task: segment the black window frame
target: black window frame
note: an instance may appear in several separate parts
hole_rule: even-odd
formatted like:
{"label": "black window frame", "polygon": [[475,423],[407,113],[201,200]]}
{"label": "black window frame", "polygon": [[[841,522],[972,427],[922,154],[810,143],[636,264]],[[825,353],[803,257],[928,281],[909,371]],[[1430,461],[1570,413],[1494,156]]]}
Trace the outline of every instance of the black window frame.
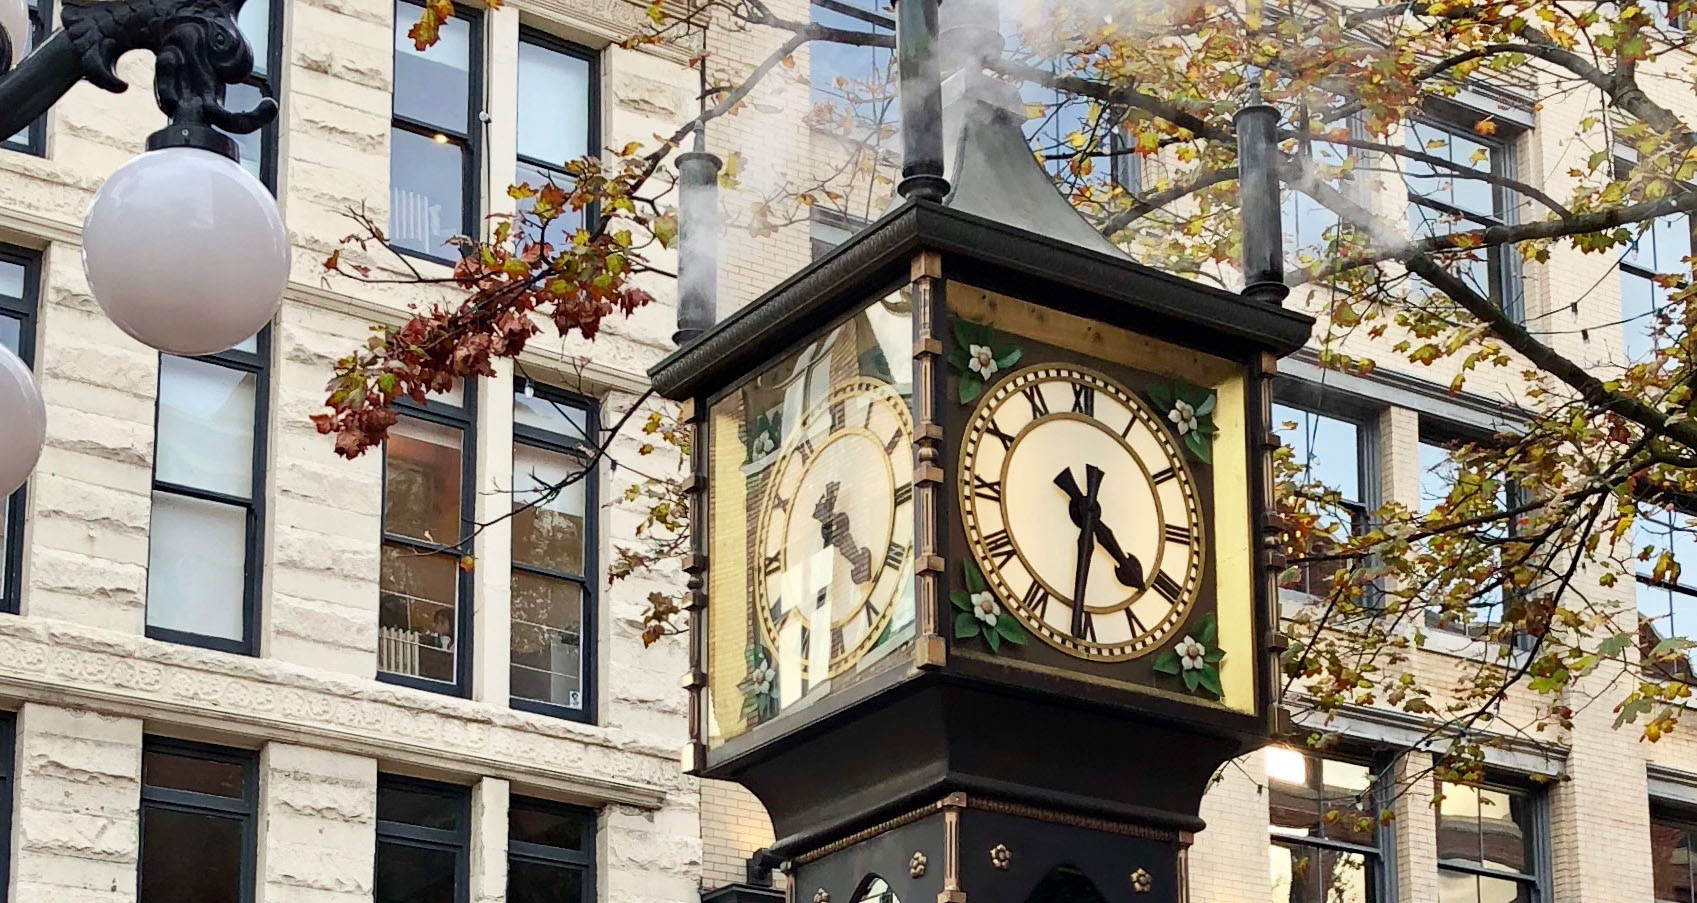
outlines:
{"label": "black window frame", "polygon": [[15,756],[16,721],[12,712],[0,710],[0,903],[6,903],[8,891],[10,870],[11,837]]}
{"label": "black window frame", "polygon": [[[263,0],[267,2],[268,24],[268,45],[265,55],[265,73],[260,73],[258,66],[240,83],[257,89],[262,97],[270,98],[281,105],[282,99],[277,88],[285,63],[283,49],[284,10],[287,0]],[[260,180],[272,193],[276,194],[279,163],[280,132],[282,116],[281,112],[260,130],[261,141]],[[246,2],[261,2],[261,0],[246,0]]]}
{"label": "black window frame", "polygon": [[[47,113],[43,112],[24,129],[25,139],[22,143],[11,141],[12,135],[0,140],[0,147],[16,152],[44,158],[46,150],[46,131]],[[30,1],[28,9],[32,35],[31,50],[40,47],[49,34],[54,9],[52,0]],[[24,57],[15,47],[12,52],[14,65]]]}
{"label": "black window frame", "polygon": [[[470,540],[475,529],[477,418],[477,380],[461,380],[462,404],[454,405],[431,398],[422,405],[408,398],[396,399],[395,408],[400,415],[461,431],[460,515],[461,533],[452,546],[433,544],[389,532],[386,528],[388,473],[387,442],[383,446],[382,489],[379,516],[379,574],[381,570],[381,547],[390,543],[423,551],[438,552],[454,549],[462,556],[470,553],[463,545]],[[375,669],[377,681],[446,695],[470,698],[472,682],[473,636],[474,573],[466,568],[456,567],[455,681],[451,683]],[[379,585],[379,599],[383,591]]]}
{"label": "black window frame", "polygon": [[[485,19],[479,11],[454,2],[453,17],[468,22],[468,55],[466,129],[464,133],[403,116],[395,111],[392,91],[390,127],[433,140],[439,135],[462,151],[462,212],[460,233],[475,238],[481,234],[483,196],[482,187],[482,169],[486,153],[483,117],[485,113]],[[443,255],[404,247],[391,241],[390,248],[396,253],[454,267],[462,257]],[[391,40],[405,39],[407,24],[396,19]],[[390,144],[390,171],[392,179],[394,146]],[[396,52],[391,54],[391,73],[395,71]],[[419,6],[423,0],[405,0]]]}
{"label": "black window frame", "polygon": [[[0,316],[18,321],[19,331],[18,355],[33,371],[41,277],[41,259],[40,254],[6,244],[0,247],[0,262],[21,266],[24,272],[24,292],[21,298],[0,295]],[[5,535],[0,547],[0,567],[4,567],[3,584],[0,588],[0,614],[16,614],[20,611],[22,570],[24,558],[23,527],[26,514],[28,481],[5,499]]]}
{"label": "black window frame", "polygon": [[[1654,623],[1660,616],[1650,617],[1644,611],[1637,592],[1641,586],[1691,599],[1697,608],[1697,581],[1656,579],[1651,572],[1658,557],[1654,555],[1647,561],[1634,561],[1634,582],[1635,610],[1639,617],[1638,641],[1641,654],[1646,656],[1664,638]],[[1697,684],[1697,666],[1689,652],[1684,658],[1676,661],[1647,662],[1646,666],[1661,677]],[[1671,509],[1658,512],[1657,516],[1648,518],[1640,511],[1638,519],[1660,523],[1667,522],[1672,529],[1688,532],[1697,531],[1697,527],[1685,527],[1679,522],[1697,517],[1688,508],[1674,504]],[[1679,562],[1683,566],[1693,567],[1691,574],[1697,575],[1697,562]],[[1671,622],[1674,615],[1671,597],[1667,616]],[[1642,547],[1635,534],[1633,544],[1634,550]],[[1676,624],[1669,637],[1681,635]],[[1644,500],[1641,505],[1653,504]],[[1682,570],[1681,578],[1687,573]]]}
{"label": "black window frame", "polygon": [[[1346,423],[1356,427],[1356,470],[1359,499],[1340,499],[1341,507],[1351,516],[1351,530],[1358,535],[1370,528],[1371,512],[1377,508],[1380,490],[1377,436],[1377,415],[1364,404],[1339,393],[1329,393],[1324,386],[1293,380],[1280,380],[1275,385],[1274,405]],[[1317,597],[1309,583],[1308,566],[1301,566],[1302,585],[1288,588],[1313,598]],[[1273,417],[1272,429],[1278,433],[1280,425],[1276,412]],[[1311,448],[1312,440],[1305,438],[1305,444]]]}
{"label": "black window frame", "polygon": [[[258,656],[264,567],[266,509],[265,502],[268,448],[271,330],[268,324],[255,337],[255,350],[251,352],[235,349],[186,359],[254,375],[254,415],[249,499],[161,480],[157,474],[158,454],[153,457],[150,496],[161,492],[244,509],[247,535],[244,545],[242,617],[243,623],[242,639],[236,640],[144,624],[147,638],[247,656]],[[155,403],[154,436],[158,436],[161,404]],[[164,381],[163,367],[156,380],[156,399]]]}
{"label": "black window frame", "polygon": [[143,762],[150,751],[242,766],[243,772],[241,800],[201,793],[146,785],[144,767],[138,812],[138,856],[136,867],[136,894],[139,901],[142,889],[144,857],[139,850],[145,847],[147,812],[153,808],[239,820],[244,825],[241,861],[241,894],[239,900],[231,903],[252,903],[255,897],[258,844],[258,756],[249,751],[147,735],[143,744]]}
{"label": "black window frame", "polygon": [[[597,154],[602,138],[602,119],[600,55],[598,51],[529,25],[521,25],[518,40],[521,45],[527,43],[588,62],[587,134],[585,146],[589,154]],[[574,185],[576,180],[565,169],[561,162],[552,163],[522,154],[515,141],[514,169],[522,164],[542,171],[563,186]],[[598,202],[583,211],[584,227],[593,230],[598,222],[599,208]],[[519,78],[522,78],[522,67],[515,62]]]}
{"label": "black window frame", "polygon": [[[1652,235],[1657,218],[1637,225],[1649,227],[1635,234],[1617,259],[1617,267],[1621,279],[1634,278],[1650,283],[1654,293],[1656,280],[1671,275],[1689,275],[1690,269],[1681,263],[1673,270],[1665,272],[1654,270],[1630,259],[1631,253],[1646,236]],[[1686,213],[1677,212],[1665,215],[1685,218],[1689,247],[1697,254],[1697,219]],[[1635,163],[1616,155],[1613,161],[1613,177],[1618,180],[1628,179]],[[1620,327],[1622,331],[1622,352],[1627,351],[1626,334],[1634,330],[1637,325],[1626,319],[1626,311],[1622,310]],[[1623,288],[1621,294],[1624,303],[1626,293]],[[1664,5],[1660,0],[1656,0],[1657,4]]]}
{"label": "black window frame", "polygon": [[574,871],[581,875],[581,903],[591,903],[596,900],[596,876],[595,861],[597,816],[594,810],[534,797],[514,795],[509,797],[508,814],[509,826],[514,812],[528,810],[581,819],[583,844],[577,851],[562,847],[512,840],[510,828],[508,841],[509,883],[512,870],[511,865],[514,861]]}
{"label": "black window frame", "polygon": [[[1442,447],[1459,443],[1482,441],[1489,438],[1488,434],[1436,418],[1422,415],[1419,419],[1419,432],[1416,451],[1417,465],[1419,457],[1419,446]],[[1442,623],[1431,608],[1425,608],[1423,623],[1428,628],[1456,636],[1479,639],[1499,624],[1499,620],[1477,620],[1470,624]],[[1524,495],[1519,485],[1512,480],[1505,479],[1502,486],[1503,503],[1506,509],[1514,509],[1522,503]],[[1537,643],[1536,638],[1524,632],[1515,632],[1510,645],[1517,651],[1528,651]],[[1498,588],[1500,596],[1495,607],[1502,613],[1514,601],[1515,589],[1506,584]],[[1514,531],[1515,519],[1509,518],[1505,526],[1511,535]],[[1422,467],[1420,476],[1424,478],[1426,471]]]}
{"label": "black window frame", "polygon": [[[515,709],[593,724],[598,716],[598,685],[595,679],[598,663],[598,638],[600,505],[598,472],[592,462],[596,444],[591,440],[600,435],[599,405],[593,398],[522,378],[514,393],[525,392],[559,405],[564,405],[584,411],[584,437],[577,439],[515,422],[513,426],[513,447],[524,445],[581,459],[591,467],[581,480],[585,493],[583,574],[576,575],[520,563],[515,558],[511,563],[512,571],[574,582],[580,586],[583,609],[580,647],[582,678],[582,706],[577,708],[509,695],[509,705]],[[515,471],[512,485],[517,488],[519,475]]]}
{"label": "black window frame", "polygon": [[1375,817],[1374,844],[1369,846],[1322,836],[1300,836],[1269,831],[1268,844],[1296,849],[1309,849],[1362,856],[1369,866],[1369,879],[1365,885],[1368,895],[1367,903],[1395,903],[1397,887],[1395,868],[1395,836],[1394,823],[1386,824],[1376,818],[1378,811],[1387,808],[1394,798],[1394,789],[1385,777],[1389,762],[1385,757],[1350,751],[1332,753],[1289,747],[1304,758],[1309,787],[1317,778],[1323,788],[1323,761],[1330,760],[1367,768],[1372,776],[1372,786],[1369,794]]}
{"label": "black window frame", "polygon": [[[1435,858],[1435,868],[1439,874],[1448,872],[1509,881],[1530,888],[1531,903],[1548,903],[1552,899],[1550,868],[1552,861],[1548,794],[1544,789],[1496,777],[1488,777],[1482,782],[1448,782],[1435,778],[1437,792],[1442,793],[1444,784],[1463,785],[1491,791],[1519,795],[1526,800],[1530,824],[1525,828],[1532,833],[1532,860],[1530,872],[1512,872],[1462,860]],[[1441,830],[1441,826],[1435,825],[1435,830]]]}
{"label": "black window frame", "polygon": [[378,779],[378,797],[387,788],[438,797],[455,807],[457,828],[453,830],[427,827],[375,817],[375,841],[373,897],[377,894],[378,861],[384,843],[452,853],[455,861],[454,903],[469,903],[471,794],[469,787],[389,774],[379,774]]}
{"label": "black window frame", "polygon": [[[1697,816],[1690,812],[1666,807],[1653,800],[1650,807],[1650,818],[1652,832],[1659,826],[1680,831],[1685,835],[1685,844],[1688,851],[1697,850]],[[1689,857],[1686,865],[1688,894],[1680,901],[1656,895],[1654,888],[1654,844],[1652,836],[1652,900],[1656,903],[1697,903],[1697,856]]]}
{"label": "black window frame", "polygon": [[[1490,174],[1499,178],[1514,178],[1515,142],[1525,131],[1510,124],[1500,124],[1498,134],[1486,136],[1466,124],[1489,118],[1490,114],[1473,110],[1459,104],[1430,100],[1424,109],[1410,118],[1404,127],[1420,126],[1461,137],[1490,149]],[[1514,224],[1515,204],[1511,190],[1497,182],[1488,182],[1491,191],[1493,215],[1489,217],[1416,194],[1407,184],[1406,174],[1403,179],[1409,204],[1437,214],[1426,221],[1454,219],[1454,232]],[[1525,309],[1524,284],[1516,255],[1505,253],[1502,245],[1486,248],[1489,298],[1516,322],[1523,321]],[[1431,149],[1422,147],[1421,152],[1432,154]],[[1427,178],[1443,178],[1442,172]],[[1441,255],[1433,259],[1442,265]],[[1410,221],[1411,235],[1416,224]]]}

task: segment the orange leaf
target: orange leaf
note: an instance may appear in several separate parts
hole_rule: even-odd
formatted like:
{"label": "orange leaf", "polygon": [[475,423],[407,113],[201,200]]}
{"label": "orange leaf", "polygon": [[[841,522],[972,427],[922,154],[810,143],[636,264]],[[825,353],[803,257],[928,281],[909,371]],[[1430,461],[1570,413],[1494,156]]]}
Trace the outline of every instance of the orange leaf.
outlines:
{"label": "orange leaf", "polygon": [[1495,134],[1497,130],[1497,125],[1493,118],[1488,117],[1476,122],[1473,127],[1476,132],[1483,136],[1490,136]]}

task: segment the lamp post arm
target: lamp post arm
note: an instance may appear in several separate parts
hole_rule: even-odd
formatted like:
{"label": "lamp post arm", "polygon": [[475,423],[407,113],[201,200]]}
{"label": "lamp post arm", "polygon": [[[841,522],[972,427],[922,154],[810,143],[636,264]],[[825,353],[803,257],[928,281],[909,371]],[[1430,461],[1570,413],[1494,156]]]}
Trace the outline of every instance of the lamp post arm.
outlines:
{"label": "lamp post arm", "polygon": [[240,158],[235,141],[220,132],[250,133],[269,123],[277,113],[276,102],[264,97],[253,111],[237,112],[223,107],[226,88],[247,78],[253,70],[253,53],[235,22],[243,0],[66,0],[61,16],[62,26],[11,71],[0,76],[0,135],[15,134],[47,110],[74,85],[84,79],[108,91],[122,92],[129,86],[114,72],[118,59],[130,50],[145,49],[155,53],[154,97],[170,123],[148,139],[148,149],[172,146],[200,147]]}

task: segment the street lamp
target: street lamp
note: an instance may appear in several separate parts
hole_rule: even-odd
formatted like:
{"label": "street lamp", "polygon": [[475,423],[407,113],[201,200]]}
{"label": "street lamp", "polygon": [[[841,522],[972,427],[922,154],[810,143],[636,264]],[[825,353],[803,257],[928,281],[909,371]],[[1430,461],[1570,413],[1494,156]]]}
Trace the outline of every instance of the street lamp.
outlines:
{"label": "street lamp", "polygon": [[[239,145],[229,135],[255,132],[276,117],[277,104],[267,97],[252,111],[234,112],[224,107],[225,89],[250,75],[254,58],[235,21],[243,0],[124,0],[63,7],[60,27],[12,70],[13,50],[28,38],[28,18],[22,0],[0,1],[0,135],[14,134],[42,114],[80,80],[117,93],[127,88],[113,67],[129,50],[144,49],[156,54],[154,94],[168,125],[147,137],[145,153],[119,167],[97,192],[85,218],[82,243],[85,270],[96,302],[125,333],[154,348],[172,354],[201,355],[229,349],[258,332],[274,316],[288,277],[289,238],[271,193],[240,165]],[[42,401],[28,369],[13,353],[0,353],[0,493],[9,493],[26,480],[44,441]]]}

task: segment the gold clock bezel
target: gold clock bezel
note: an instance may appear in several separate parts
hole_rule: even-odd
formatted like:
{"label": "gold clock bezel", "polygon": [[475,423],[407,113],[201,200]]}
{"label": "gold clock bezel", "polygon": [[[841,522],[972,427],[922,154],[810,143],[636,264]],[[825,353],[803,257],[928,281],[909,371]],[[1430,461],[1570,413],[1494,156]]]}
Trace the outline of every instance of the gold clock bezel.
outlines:
{"label": "gold clock bezel", "polygon": [[[1048,645],[1074,657],[1091,661],[1118,662],[1133,660],[1156,651],[1187,620],[1196,603],[1207,563],[1207,532],[1195,475],[1161,418],[1135,393],[1109,376],[1083,365],[1057,362],[1026,366],[989,385],[967,418],[960,445],[956,479],[961,524],[971,555],[988,585],[1005,609]],[[1002,572],[1016,560],[1029,578],[1063,599],[1069,592],[1055,593],[1030,562],[1006,510],[1006,498],[997,503],[1015,554],[1007,565],[997,566],[985,542],[977,511],[980,501],[973,484],[978,446],[989,434],[987,425],[995,421],[994,412],[1030,385],[1045,382],[1083,384],[1112,396],[1154,435],[1182,491],[1192,540],[1179,597],[1160,621],[1125,643],[1098,643],[1061,633],[1035,612],[1029,611]],[[1069,418],[1101,425],[1093,415],[1058,410],[1035,418],[1023,425],[1005,450],[1000,475],[1005,483],[1008,467],[1020,443],[1042,424]],[[1117,440],[1149,481],[1158,516],[1166,514],[1146,463],[1120,435]],[[1093,612],[1114,613],[1134,605],[1154,586],[1152,576],[1147,585],[1114,605]],[[1166,552],[1163,542],[1148,573],[1158,574]]]}

